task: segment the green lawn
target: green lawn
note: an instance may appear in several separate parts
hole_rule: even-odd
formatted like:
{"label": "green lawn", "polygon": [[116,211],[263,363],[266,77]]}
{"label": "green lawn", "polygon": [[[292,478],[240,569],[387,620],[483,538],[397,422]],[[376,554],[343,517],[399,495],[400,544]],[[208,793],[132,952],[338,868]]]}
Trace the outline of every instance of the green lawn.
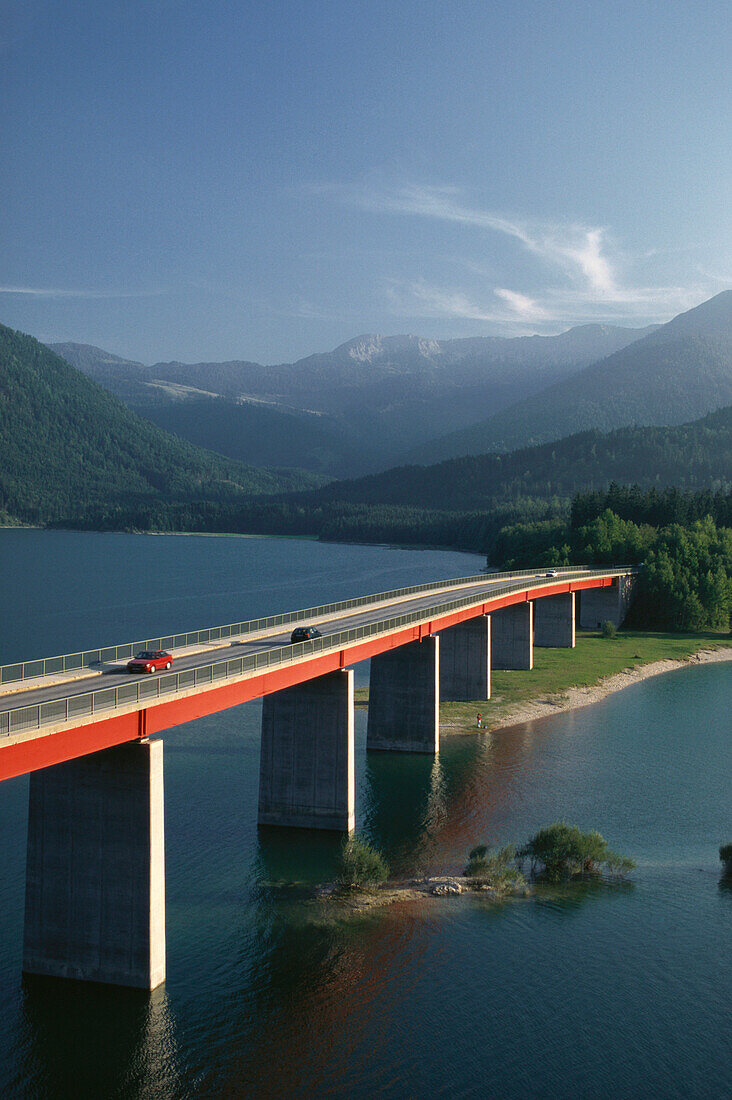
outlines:
{"label": "green lawn", "polygon": [[[475,728],[477,711],[482,712],[484,724],[489,726],[507,709],[524,702],[545,700],[562,694],[572,687],[587,687],[610,675],[663,659],[682,659],[702,649],[732,645],[730,635],[710,632],[695,634],[668,634],[620,630],[613,639],[603,638],[599,632],[578,632],[576,649],[534,649],[534,667],[532,671],[491,671],[492,698],[488,701],[467,702],[443,702],[440,709],[442,720],[455,727]],[[359,689],[356,693],[356,705],[367,706],[369,689]]]}

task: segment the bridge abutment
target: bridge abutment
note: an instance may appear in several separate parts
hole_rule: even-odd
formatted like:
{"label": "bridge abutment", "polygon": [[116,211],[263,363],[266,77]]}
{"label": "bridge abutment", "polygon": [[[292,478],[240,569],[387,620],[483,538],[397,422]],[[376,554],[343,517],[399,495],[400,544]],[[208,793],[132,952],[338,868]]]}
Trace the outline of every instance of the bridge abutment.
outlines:
{"label": "bridge abutment", "polygon": [[273,825],[352,831],[355,825],[353,670],[340,670],[266,696],[263,701],[258,824]]}
{"label": "bridge abutment", "polygon": [[165,925],[163,741],[140,741],[105,750],[32,773],[30,781],[23,970],[27,973],[152,989],[165,980]]}
{"label": "bridge abutment", "polygon": [[534,602],[534,646],[541,648],[574,648],[576,643],[575,630],[575,593],[565,593],[538,599]]}
{"label": "bridge abutment", "polygon": [[440,680],[440,696],[442,700],[457,701],[489,700],[490,695],[491,641],[491,615],[480,615],[440,632],[440,653],[439,658]]}
{"label": "bridge abutment", "polygon": [[367,736],[367,749],[426,753],[433,754],[439,751],[440,637],[432,635],[373,657],[371,661]]}
{"label": "bridge abutment", "polygon": [[533,666],[533,605],[529,600],[502,609],[492,614],[491,665],[493,669],[504,670],[531,670]]}

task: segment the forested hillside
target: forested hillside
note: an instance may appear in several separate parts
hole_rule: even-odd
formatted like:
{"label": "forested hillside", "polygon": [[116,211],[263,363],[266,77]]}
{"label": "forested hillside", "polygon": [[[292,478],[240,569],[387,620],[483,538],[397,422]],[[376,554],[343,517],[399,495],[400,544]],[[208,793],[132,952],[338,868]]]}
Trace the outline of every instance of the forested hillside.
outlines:
{"label": "forested hillside", "polygon": [[732,494],[679,494],[675,489],[662,494],[614,486],[607,493],[577,496],[567,521],[521,523],[503,528],[492,547],[492,560],[506,568],[519,568],[540,562],[555,565],[582,564],[641,563],[637,589],[628,624],[665,631],[729,630],[732,605]]}
{"label": "forested hillside", "polygon": [[503,454],[488,454],[449,460],[433,466],[406,466],[353,481],[334,482],[310,495],[310,500],[406,506],[435,509],[469,510],[488,507],[495,502],[527,497],[569,497],[579,490],[602,489],[611,482],[636,483],[644,488],[674,486],[686,490],[714,489],[732,484],[732,405],[691,423],[669,428],[644,427],[620,429],[606,434],[596,431],[583,432],[555,442]]}
{"label": "forested hillside", "polygon": [[[668,516],[668,502],[703,501],[704,513],[722,519],[715,503],[732,485],[732,406],[690,424],[668,429],[623,429],[606,435],[590,433],[508,455],[451,460],[433,467],[405,467],[353,481],[334,482],[315,490],[259,498],[245,504],[223,501],[204,504],[140,500],[134,507],[95,508],[83,522],[90,527],[253,532],[266,534],[311,535],[332,540],[440,545],[491,554],[502,529],[521,523],[550,525],[540,532],[537,553],[549,544],[570,515],[570,497],[579,491],[584,507],[625,508],[623,514],[642,522],[659,522],[657,514],[641,516],[637,509],[639,495],[648,505],[662,503]],[[627,497],[614,485],[609,503],[607,493],[612,482],[636,484]],[[677,510],[673,522],[686,522],[697,515]]]}
{"label": "forested hillside", "polygon": [[141,405],[130,402],[131,408],[160,427],[204,448],[215,451],[242,462],[253,462],[257,465],[300,468],[327,475],[346,477],[359,473],[375,463],[375,447],[359,441],[333,416],[251,402],[189,394],[185,399],[174,399]]}
{"label": "forested hillside", "polygon": [[110,508],[149,502],[201,501],[222,502],[242,501],[255,494],[302,489],[318,481],[311,475],[253,469],[203,450],[170,435],[129,411],[124,404],[34,339],[0,325],[0,515],[5,519],[37,524],[78,520],[99,506]]}

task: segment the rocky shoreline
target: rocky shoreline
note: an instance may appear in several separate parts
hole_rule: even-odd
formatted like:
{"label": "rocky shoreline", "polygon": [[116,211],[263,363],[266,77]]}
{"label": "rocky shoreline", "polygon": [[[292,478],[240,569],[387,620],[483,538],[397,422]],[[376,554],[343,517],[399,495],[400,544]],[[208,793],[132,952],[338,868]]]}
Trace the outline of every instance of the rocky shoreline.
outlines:
{"label": "rocky shoreline", "polygon": [[[521,724],[593,704],[614,693],[645,679],[693,664],[699,664],[732,661],[732,646],[713,649],[703,649],[683,659],[664,659],[611,675],[588,687],[573,687],[544,699],[520,703],[510,707],[502,714],[490,719],[483,728],[484,732]],[[464,723],[442,719],[440,725],[440,734],[466,733]]]}
{"label": "rocky shoreline", "polygon": [[417,901],[427,898],[452,898],[466,893],[479,895],[489,901],[502,902],[510,899],[532,897],[534,890],[530,884],[524,883],[502,887],[491,886],[459,875],[444,876],[429,876],[424,878],[388,882],[379,887],[345,890],[334,882],[318,889],[316,898],[337,904],[341,909],[350,912],[362,912],[396,902]]}

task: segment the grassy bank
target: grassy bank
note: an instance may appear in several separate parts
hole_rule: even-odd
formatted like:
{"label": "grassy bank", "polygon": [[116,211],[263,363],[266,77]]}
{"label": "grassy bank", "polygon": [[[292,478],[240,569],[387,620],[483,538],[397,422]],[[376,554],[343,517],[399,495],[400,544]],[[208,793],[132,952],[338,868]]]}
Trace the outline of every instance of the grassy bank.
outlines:
{"label": "grassy bank", "polygon": [[[576,649],[534,649],[534,667],[531,672],[494,670],[491,674],[492,699],[481,702],[442,702],[440,710],[442,723],[454,732],[476,728],[476,714],[480,711],[483,717],[483,725],[489,728],[500,723],[507,713],[523,705],[538,702],[559,703],[570,690],[594,687],[605,678],[663,660],[682,660],[703,649],[721,648],[732,645],[729,635],[711,632],[682,634],[671,634],[622,630],[613,638],[603,638],[599,632],[578,632]],[[366,706],[368,702],[368,688],[356,691],[356,705]]]}

